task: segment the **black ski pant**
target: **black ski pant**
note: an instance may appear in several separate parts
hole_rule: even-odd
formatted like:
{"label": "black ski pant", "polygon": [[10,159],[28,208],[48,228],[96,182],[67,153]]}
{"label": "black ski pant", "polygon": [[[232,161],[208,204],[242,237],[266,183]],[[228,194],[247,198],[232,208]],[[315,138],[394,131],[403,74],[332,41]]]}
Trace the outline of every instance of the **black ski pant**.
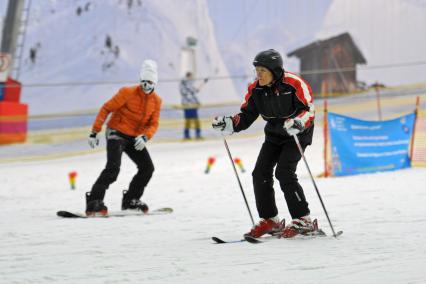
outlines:
{"label": "black ski pant", "polygon": [[107,162],[105,167],[91,189],[90,200],[103,200],[106,191],[112,183],[116,181],[120,171],[121,161],[123,152],[127,154],[130,159],[137,165],[138,171],[130,183],[126,195],[126,199],[140,199],[143,194],[145,188],[151,178],[154,171],[154,166],[146,147],[141,151],[137,151],[134,147],[134,139],[116,137],[112,139],[107,139]]}
{"label": "black ski pant", "polygon": [[[302,188],[298,181],[296,173],[296,169],[301,156],[294,139],[290,139],[279,145],[275,144],[269,141],[264,142],[260,151],[253,173],[252,173],[257,210],[260,218],[266,219],[276,216],[278,212],[275,199],[273,173],[275,166],[275,177],[279,182],[285,198],[290,215],[294,219],[309,215],[310,211]],[[307,145],[302,145],[304,151]]]}

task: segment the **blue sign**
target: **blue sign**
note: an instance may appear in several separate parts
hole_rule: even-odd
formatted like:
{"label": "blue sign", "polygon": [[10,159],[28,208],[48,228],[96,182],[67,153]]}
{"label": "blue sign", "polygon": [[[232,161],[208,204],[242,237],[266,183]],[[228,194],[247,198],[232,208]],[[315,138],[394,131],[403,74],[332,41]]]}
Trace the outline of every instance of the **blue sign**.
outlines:
{"label": "blue sign", "polygon": [[5,89],[4,88],[4,84],[2,83],[0,83],[0,100],[1,102],[4,98],[4,93]]}
{"label": "blue sign", "polygon": [[341,176],[382,171],[387,171],[410,167],[409,148],[413,130],[415,115],[414,113],[390,120],[384,121],[365,121],[329,112],[327,116],[331,142],[331,152],[332,172],[334,176]]}

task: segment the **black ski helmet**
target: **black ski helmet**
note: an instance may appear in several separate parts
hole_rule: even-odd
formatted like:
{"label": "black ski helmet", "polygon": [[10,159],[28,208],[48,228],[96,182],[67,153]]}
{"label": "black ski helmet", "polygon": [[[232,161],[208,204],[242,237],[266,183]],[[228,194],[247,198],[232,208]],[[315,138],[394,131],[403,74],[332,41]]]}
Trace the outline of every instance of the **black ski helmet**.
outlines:
{"label": "black ski helmet", "polygon": [[282,76],[284,71],[283,66],[283,60],[280,54],[280,53],[273,49],[267,49],[269,50],[262,51],[258,53],[254,59],[253,64],[255,67],[258,66],[262,66],[268,69],[272,73],[275,80],[280,79]]}

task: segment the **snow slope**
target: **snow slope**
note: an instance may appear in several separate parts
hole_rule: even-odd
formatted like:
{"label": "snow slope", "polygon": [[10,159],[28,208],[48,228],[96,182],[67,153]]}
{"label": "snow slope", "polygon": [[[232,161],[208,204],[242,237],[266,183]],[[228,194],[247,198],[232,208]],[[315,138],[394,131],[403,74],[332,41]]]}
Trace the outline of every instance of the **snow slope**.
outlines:
{"label": "snow slope", "polygon": [[[178,84],[182,74],[180,58],[181,47],[186,46],[186,38],[190,36],[199,39],[196,48],[197,64],[197,76],[202,78],[211,76],[228,77],[229,73],[218,50],[213,27],[205,0],[175,1],[171,0],[151,1],[130,1],[107,0],[103,1],[42,1],[32,3],[20,79],[26,86],[23,91],[22,101],[29,104],[31,114],[52,113],[93,109],[97,109],[123,85],[132,85],[137,83],[140,66],[144,59],[149,58],[156,60],[159,66],[159,82],[157,91],[167,105],[180,103]],[[203,103],[239,101],[240,97],[236,92],[232,81],[228,79],[218,82],[213,80],[202,89],[200,99]],[[28,57],[30,48],[36,48],[37,52],[36,60],[33,64]],[[107,35],[111,37],[111,50],[105,46]],[[116,46],[119,51],[118,58],[113,54]],[[79,17],[76,12],[79,7],[83,9]],[[134,4],[129,8],[129,1]]]}
{"label": "snow slope", "polygon": [[[75,1],[33,1],[23,56],[23,62],[20,79],[25,84],[22,101],[30,104],[30,114],[36,114],[97,109],[123,85],[136,83],[141,61],[148,57],[158,60],[160,68],[160,82],[158,89],[166,104],[177,104],[180,100],[177,85],[180,74],[180,50],[189,35],[198,38],[197,53],[199,77],[213,77],[200,94],[200,98],[203,103],[239,101],[246,91],[247,82],[254,78],[252,59],[259,50],[274,48],[284,54],[318,39],[324,39],[345,32],[350,32],[369,63],[359,68],[358,79],[369,84],[378,81],[390,86],[424,82],[426,41],[421,35],[426,24],[426,6],[423,0],[383,0],[365,1],[319,0],[314,3],[310,1],[226,1],[188,0],[182,1],[164,0],[128,1],[118,0]],[[106,35],[111,35],[113,47],[119,46],[121,55],[117,58],[104,46]],[[299,61],[293,57],[285,59],[285,68],[296,73],[299,69]],[[32,64],[28,57],[29,49],[38,46],[36,63]],[[80,16],[75,13],[79,6],[84,9]],[[218,45],[216,38],[222,39]]]}
{"label": "snow slope", "polygon": [[[237,240],[252,226],[222,141],[218,139],[202,142],[152,144],[148,146],[156,167],[156,172],[143,198],[152,208],[170,206],[176,211],[172,214],[160,216],[67,220],[56,217],[55,212],[61,209],[84,210],[84,195],[99,174],[105,162],[105,152],[72,158],[44,161],[0,164],[0,283],[252,283],[424,283],[426,272],[424,268],[426,249],[424,238],[426,232],[425,201],[426,168],[414,168],[400,171],[339,178],[315,178],[335,228],[345,232],[339,239],[329,238],[276,240],[264,244],[254,245],[245,243],[218,245],[211,243],[211,235],[231,240]],[[241,158],[247,172],[239,174],[254,216],[257,221],[251,182],[251,173],[263,137],[241,138],[243,133],[227,139],[233,156]],[[299,178],[311,207],[312,216],[317,217],[322,228],[330,234],[329,227],[304,165],[300,163],[298,168]],[[111,210],[119,210],[121,193],[134,173],[136,167],[125,157],[120,177],[107,193],[105,201]],[[313,146],[305,152],[312,170],[317,176],[322,170],[322,131],[317,127]],[[276,186],[276,195],[281,218],[289,218],[282,194]],[[69,189],[67,174],[74,170],[78,172],[77,189],[73,191]],[[203,174],[209,156],[215,156],[217,161],[209,174]]]}

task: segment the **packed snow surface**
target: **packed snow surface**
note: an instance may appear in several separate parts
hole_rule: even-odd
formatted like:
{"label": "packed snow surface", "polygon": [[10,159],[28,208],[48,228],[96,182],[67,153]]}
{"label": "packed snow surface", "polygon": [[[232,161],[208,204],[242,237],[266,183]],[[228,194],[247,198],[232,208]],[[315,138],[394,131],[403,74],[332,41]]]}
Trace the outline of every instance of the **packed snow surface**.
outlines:
{"label": "packed snow surface", "polygon": [[[175,211],[170,215],[96,219],[61,219],[54,214],[59,210],[84,211],[84,192],[88,191],[105,164],[105,152],[54,160],[0,164],[0,283],[250,283],[424,283],[426,272],[424,268],[426,249],[424,238],[426,231],[425,190],[426,168],[413,168],[399,171],[337,178],[315,178],[335,229],[345,231],[338,239],[328,237],[309,239],[303,238],[274,240],[256,245],[245,243],[214,245],[210,237],[215,236],[228,240],[238,240],[252,225],[222,140],[218,139],[200,142],[174,143],[155,143],[147,145],[157,169],[142,199],[153,208],[171,206]],[[235,135],[227,140],[233,156],[241,159],[247,171],[238,173],[256,221],[257,217],[251,182],[251,172],[263,140],[263,136],[245,137]],[[304,164],[300,162],[298,170],[299,177],[310,205],[312,217],[318,218],[320,226],[330,235],[331,231]],[[136,169],[130,160],[125,156],[119,178],[108,190],[105,201],[111,210],[119,210],[122,190],[126,188]],[[318,127],[313,144],[306,152],[306,157],[315,176],[322,172],[322,135]],[[281,218],[290,218],[281,192],[276,181],[276,195]],[[77,171],[77,189],[71,190],[67,174],[72,171]],[[209,174],[203,173],[211,156],[217,159]]]}

